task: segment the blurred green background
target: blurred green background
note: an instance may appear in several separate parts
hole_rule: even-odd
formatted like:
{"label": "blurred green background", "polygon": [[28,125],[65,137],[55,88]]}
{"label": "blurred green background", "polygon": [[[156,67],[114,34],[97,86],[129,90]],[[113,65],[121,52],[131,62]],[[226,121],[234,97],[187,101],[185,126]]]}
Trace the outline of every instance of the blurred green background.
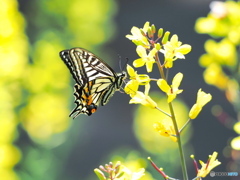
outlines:
{"label": "blurred green background", "polygon": [[[0,179],[7,180],[43,180],[74,180],[79,179],[88,180],[97,179],[93,173],[93,169],[114,159],[130,161],[135,161],[139,158],[145,159],[150,155],[160,167],[164,167],[167,173],[174,173],[175,178],[180,176],[180,166],[175,144],[168,143],[168,139],[160,139],[153,130],[147,130],[152,127],[151,117],[140,116],[144,112],[149,110],[144,107],[138,108],[138,105],[128,105],[129,97],[123,93],[116,93],[106,106],[98,108],[97,112],[89,117],[82,115],[73,121],[68,115],[74,106],[73,87],[74,83],[67,68],[59,57],[59,51],[74,47],[82,47],[95,53],[107,62],[119,73],[121,68],[118,64],[120,54],[123,65],[126,57],[130,59],[130,63],[137,58],[135,47],[124,35],[129,34],[132,26],[142,27],[145,22],[149,21],[159,27],[178,35],[181,41],[191,45],[193,49],[191,53],[186,56],[186,60],[179,60],[171,72],[170,76],[182,71],[184,78],[181,87],[184,91],[179,102],[180,110],[184,118],[188,110],[195,102],[196,94],[199,88],[213,95],[213,99],[184,134],[186,157],[189,164],[189,173],[193,178],[195,172],[187,155],[194,153],[197,159],[206,160],[207,156],[214,151],[219,151],[219,159],[222,163],[216,171],[226,171],[228,161],[223,152],[234,133],[222,125],[211,114],[211,107],[216,104],[221,104],[228,113],[234,116],[234,111],[225,98],[224,94],[215,88],[204,83],[202,76],[203,69],[199,67],[198,60],[199,56],[204,53],[203,45],[208,36],[198,34],[194,31],[195,19],[208,13],[210,0],[183,0],[179,1],[169,0],[131,0],[90,0],[0,0],[0,6],[0,110]],[[155,179],[160,179],[156,172],[145,162],[143,166],[147,166]],[[156,72],[151,75],[158,77]]]}

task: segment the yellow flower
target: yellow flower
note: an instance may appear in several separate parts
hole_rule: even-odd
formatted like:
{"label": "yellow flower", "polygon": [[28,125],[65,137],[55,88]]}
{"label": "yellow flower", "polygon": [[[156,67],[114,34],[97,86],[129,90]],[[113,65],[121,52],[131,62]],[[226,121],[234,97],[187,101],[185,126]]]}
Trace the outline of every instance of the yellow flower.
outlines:
{"label": "yellow flower", "polygon": [[144,25],[144,26],[145,27],[141,28],[144,33],[146,34],[150,26],[150,23],[147,21]]}
{"label": "yellow flower", "polygon": [[174,134],[176,134],[172,123],[169,119],[163,119],[153,124],[154,129],[161,135],[166,137],[170,137],[175,143],[177,140],[176,135]]}
{"label": "yellow flower", "polygon": [[137,27],[133,26],[131,30],[132,35],[126,35],[126,39],[127,38],[137,45],[137,46],[140,45],[145,46],[143,47],[148,48],[150,47],[149,45],[148,38],[147,40],[146,36],[143,35],[142,32],[145,34],[146,34],[147,30],[149,27],[149,22],[146,22],[143,28],[144,29],[140,29]]}
{"label": "yellow flower", "polygon": [[150,82],[150,79],[148,75],[144,74],[137,74],[137,70],[136,72],[130,65],[127,65],[127,71],[129,75],[131,80],[127,83],[124,89],[124,91],[128,94],[130,94],[130,96],[135,95],[137,90],[138,90],[139,85],[145,85]]}
{"label": "yellow flower", "polygon": [[199,161],[202,167],[199,171],[198,169],[198,173],[197,176],[199,177],[203,177],[203,178],[207,176],[212,169],[221,164],[221,162],[220,162],[216,159],[218,154],[217,152],[213,152],[213,154],[209,156],[208,162],[205,164],[204,162],[200,161]]}
{"label": "yellow flower", "polygon": [[141,58],[137,59],[133,62],[134,67],[141,67],[145,65],[146,65],[147,71],[147,72],[151,72],[152,70],[153,65],[155,62],[155,61],[154,57],[157,52],[156,48],[153,48],[147,55],[146,49],[142,46],[137,46],[137,49],[136,50],[138,54]]}
{"label": "yellow flower", "polygon": [[205,42],[204,47],[207,53],[201,56],[199,62],[201,66],[206,67],[212,64],[213,63],[224,65],[231,67],[235,67],[237,62],[237,51],[235,46],[232,42],[227,39],[224,39],[219,42],[217,42],[213,40],[210,39]]}
{"label": "yellow flower", "polygon": [[207,83],[211,85],[213,85],[219,88],[220,89],[226,89],[230,80],[229,81],[229,77],[225,74],[220,65],[214,63],[210,65],[209,65],[204,72],[204,78],[206,82]]}
{"label": "yellow flower", "polygon": [[178,88],[182,80],[183,76],[183,74],[182,73],[178,73],[178,75],[177,73],[173,79],[172,84],[173,85],[169,86],[165,79],[159,79],[157,82],[158,85],[161,90],[167,94],[168,98],[168,103],[172,102],[176,97],[178,93],[179,94],[184,90],[179,90]]}
{"label": "yellow flower", "polygon": [[208,93],[208,94],[204,92],[200,89],[199,90],[197,94],[197,100],[196,102],[191,109],[189,113],[189,117],[192,119],[195,119],[201,111],[203,106],[209,102],[212,98],[211,94]]}
{"label": "yellow flower", "polygon": [[[235,90],[239,88],[239,83],[236,77],[236,79],[235,79],[229,79],[227,85],[227,87],[225,91],[225,94],[228,101],[233,104],[237,103],[239,100],[238,101],[239,97],[239,92]],[[240,130],[239,133],[240,135]]]}
{"label": "yellow flower", "polygon": [[173,61],[177,60],[178,59],[185,59],[185,57],[184,55],[189,53],[191,50],[191,46],[187,44],[182,45],[182,42],[178,41],[178,36],[175,34],[174,34],[169,41],[165,44],[163,46],[164,49],[161,49],[160,52],[162,52],[164,54],[165,60],[165,67],[167,68],[171,68],[173,65]]}
{"label": "yellow flower", "polygon": [[145,173],[144,175],[145,170],[144,168],[140,168],[137,172],[133,172],[128,168],[126,166],[122,165],[122,172],[124,172],[123,176],[122,177],[117,179],[118,180],[137,180],[141,178],[141,177],[145,175]]}
{"label": "yellow flower", "polygon": [[136,172],[133,171],[126,167],[127,166],[122,165],[120,161],[119,161],[114,165],[111,161],[110,163],[105,165],[106,166],[99,166],[99,168],[95,168],[94,171],[97,176],[100,180],[105,180],[110,178],[108,177],[113,177],[110,179],[121,180],[137,180],[141,178],[141,177],[145,175],[145,169],[143,168],[138,169]]}
{"label": "yellow flower", "polygon": [[145,84],[150,82],[150,79],[148,75],[146,74],[138,74],[136,70],[135,72],[134,69],[129,65],[127,65],[127,71],[129,75],[131,80],[134,80],[138,82],[140,86],[141,85],[145,85]]}
{"label": "yellow flower", "polygon": [[220,37],[225,37],[229,40],[236,45],[240,43],[239,25],[238,21],[240,12],[240,7],[239,2],[229,1],[223,2],[215,1],[210,4],[211,10],[211,12],[205,17],[200,18],[196,21],[195,28],[198,33],[207,33],[211,35],[211,36]]}
{"label": "yellow flower", "polygon": [[133,95],[132,98],[129,103],[132,104],[132,103],[137,104],[141,104],[148,107],[155,108],[157,107],[156,101],[155,103],[148,94],[150,88],[150,84],[146,84],[145,87],[145,93],[138,91],[135,92],[137,93]]}
{"label": "yellow flower", "polygon": [[132,80],[128,82],[124,88],[125,93],[130,95],[132,98],[135,94],[136,96],[136,93],[139,87],[139,83],[135,80]]}

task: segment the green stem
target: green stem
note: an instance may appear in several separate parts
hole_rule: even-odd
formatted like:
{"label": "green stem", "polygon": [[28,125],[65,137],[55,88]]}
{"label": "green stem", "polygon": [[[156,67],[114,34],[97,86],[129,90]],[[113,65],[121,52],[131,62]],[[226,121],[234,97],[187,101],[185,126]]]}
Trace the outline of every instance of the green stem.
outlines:
{"label": "green stem", "polygon": [[171,118],[171,115],[157,107],[155,108],[164,114]]}
{"label": "green stem", "polygon": [[176,134],[176,136],[178,140],[177,143],[178,141],[179,154],[180,152],[181,165],[182,169],[183,177],[184,180],[188,180],[188,178],[186,164],[185,160],[184,155],[181,139],[180,133],[179,132],[177,123],[175,115],[173,108],[172,103],[169,103],[169,107],[172,118],[172,120]]}
{"label": "green stem", "polygon": [[162,78],[166,80],[165,76],[164,71],[159,58],[158,53],[154,56],[156,56],[156,60],[155,58],[160,74],[161,78]]}
{"label": "green stem", "polygon": [[[172,103],[169,103],[169,107],[172,120],[176,134],[176,136],[178,140],[177,143],[178,141],[178,147],[180,155],[182,171],[183,175],[183,180],[188,180],[188,178],[186,164],[184,156],[183,147],[182,148],[181,138],[178,127],[175,115],[173,108]],[[160,73],[161,79],[162,77],[165,81],[166,79],[166,77],[164,73],[163,66],[163,64],[162,66],[159,58],[158,53],[155,55],[155,59]]]}
{"label": "green stem", "polygon": [[180,134],[189,123],[190,123],[191,119],[189,118],[188,120],[179,131]]}

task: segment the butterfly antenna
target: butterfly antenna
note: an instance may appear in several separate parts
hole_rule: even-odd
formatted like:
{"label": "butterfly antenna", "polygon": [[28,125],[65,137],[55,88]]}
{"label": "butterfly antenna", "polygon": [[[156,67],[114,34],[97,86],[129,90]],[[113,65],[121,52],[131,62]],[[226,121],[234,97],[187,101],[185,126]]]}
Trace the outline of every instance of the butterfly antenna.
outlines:
{"label": "butterfly antenna", "polygon": [[[119,66],[121,71],[123,71],[123,69],[126,69],[127,63],[128,63],[129,59],[126,57],[126,63],[124,64],[124,66],[122,66],[122,59],[121,59],[121,56],[118,54],[118,57],[119,57]],[[122,67],[124,67],[122,68]]]}
{"label": "butterfly antenna", "polygon": [[129,60],[126,56],[126,61],[124,67],[125,70],[127,65],[127,64]]}

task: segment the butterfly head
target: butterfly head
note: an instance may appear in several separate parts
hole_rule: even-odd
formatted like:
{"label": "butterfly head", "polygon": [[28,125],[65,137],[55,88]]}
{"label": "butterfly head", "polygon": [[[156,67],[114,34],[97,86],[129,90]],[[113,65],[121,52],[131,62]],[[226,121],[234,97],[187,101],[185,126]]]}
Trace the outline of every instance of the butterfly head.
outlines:
{"label": "butterfly head", "polygon": [[122,84],[123,84],[124,81],[127,77],[127,73],[124,71],[121,72],[123,73],[117,73],[116,88],[116,89],[120,89]]}

